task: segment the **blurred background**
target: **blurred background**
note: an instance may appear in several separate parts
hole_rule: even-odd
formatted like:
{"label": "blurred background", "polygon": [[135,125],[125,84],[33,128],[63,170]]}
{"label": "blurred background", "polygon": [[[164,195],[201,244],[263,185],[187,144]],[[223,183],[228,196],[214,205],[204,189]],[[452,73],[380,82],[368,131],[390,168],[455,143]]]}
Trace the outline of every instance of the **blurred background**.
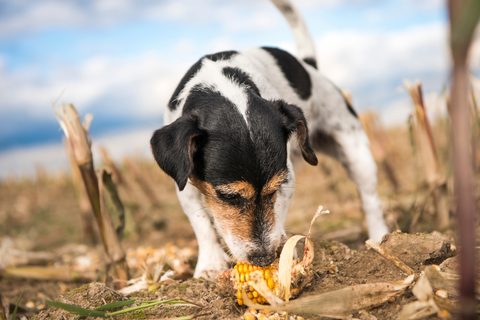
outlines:
{"label": "blurred background", "polygon": [[[161,126],[163,111],[176,85],[188,68],[203,55],[223,50],[240,49],[252,46],[276,46],[295,53],[293,37],[286,22],[275,7],[267,0],[218,1],[212,0],[188,0],[136,1],[132,0],[72,1],[4,1],[0,2],[0,180],[10,176],[31,175],[39,164],[51,173],[67,169],[67,160],[61,142],[62,134],[51,110],[51,104],[57,97],[59,102],[74,103],[80,114],[93,113],[95,117],[90,128],[95,147],[106,143],[114,160],[133,152],[149,155],[148,141],[153,130]],[[405,124],[413,109],[407,92],[401,89],[403,78],[421,79],[425,95],[433,91],[440,92],[449,79],[448,20],[444,1],[438,0],[296,0],[316,42],[320,69],[340,87],[352,94],[354,106],[358,111],[375,110],[386,127]],[[478,68],[478,59],[472,59],[472,68]],[[479,51],[478,42],[473,45],[474,54]]]}

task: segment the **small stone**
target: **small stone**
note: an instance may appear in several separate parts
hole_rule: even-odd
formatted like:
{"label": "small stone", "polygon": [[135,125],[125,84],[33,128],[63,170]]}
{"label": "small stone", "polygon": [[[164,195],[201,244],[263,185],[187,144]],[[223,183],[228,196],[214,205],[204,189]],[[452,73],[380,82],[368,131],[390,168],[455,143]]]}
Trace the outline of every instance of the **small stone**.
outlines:
{"label": "small stone", "polygon": [[29,301],[26,303],[26,307],[30,309],[34,308],[35,307],[35,303],[33,301]]}

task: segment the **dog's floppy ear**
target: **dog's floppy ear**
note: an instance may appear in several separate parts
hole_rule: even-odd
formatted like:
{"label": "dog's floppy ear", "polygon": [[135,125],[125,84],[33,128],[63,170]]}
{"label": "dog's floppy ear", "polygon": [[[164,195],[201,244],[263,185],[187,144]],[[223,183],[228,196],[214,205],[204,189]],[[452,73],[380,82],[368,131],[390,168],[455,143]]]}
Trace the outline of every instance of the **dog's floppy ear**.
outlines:
{"label": "dog's floppy ear", "polygon": [[191,116],[182,116],[174,122],[155,131],[150,141],[151,148],[154,158],[162,170],[174,179],[177,184],[180,191],[184,189],[188,179],[193,169],[193,157],[198,148],[199,144],[203,141],[206,136],[206,132],[198,128],[197,120]]}
{"label": "dog's floppy ear", "polygon": [[310,164],[314,166],[318,165],[318,160],[314,152],[310,146],[308,134],[308,129],[306,120],[304,115],[301,109],[295,105],[289,104],[282,100],[276,100],[272,102],[273,108],[282,115],[284,121],[284,125],[289,136],[294,132],[296,132],[298,141],[303,158]]}

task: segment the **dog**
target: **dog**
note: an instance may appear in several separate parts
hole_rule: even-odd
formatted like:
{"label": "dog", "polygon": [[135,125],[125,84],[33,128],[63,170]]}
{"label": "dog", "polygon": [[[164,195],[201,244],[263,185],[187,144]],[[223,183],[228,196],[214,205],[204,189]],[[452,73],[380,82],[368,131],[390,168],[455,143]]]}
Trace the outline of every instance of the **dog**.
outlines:
{"label": "dog", "polygon": [[358,188],[366,215],[370,238],[378,242],[387,231],[377,191],[377,168],[369,148],[369,141],[354,110],[345,99],[340,90],[318,71],[314,45],[305,23],[298,9],[288,0],[272,0],[291,26],[296,42],[298,59],[285,51],[276,48],[262,47],[236,51],[227,51],[204,56],[188,70],[171,97],[164,118],[164,126],[154,132],[150,142],[153,155],[160,168],[176,181],[178,198],[193,227],[199,246],[199,255],[194,277],[213,278],[215,274],[228,269],[230,260],[219,242],[218,235],[222,237],[233,257],[261,267],[273,263],[277,251],[286,237],[284,225],[295,187],[295,176],[291,160],[297,154],[314,167],[318,162],[315,152],[321,152],[338,159]]}

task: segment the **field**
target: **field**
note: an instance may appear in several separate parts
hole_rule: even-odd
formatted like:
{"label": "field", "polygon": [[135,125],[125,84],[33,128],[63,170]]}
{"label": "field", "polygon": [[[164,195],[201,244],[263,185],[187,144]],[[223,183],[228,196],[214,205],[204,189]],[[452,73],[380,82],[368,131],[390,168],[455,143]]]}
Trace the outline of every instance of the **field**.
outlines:
{"label": "field", "polygon": [[[0,270],[0,294],[6,313],[10,315],[22,291],[17,317],[30,317],[41,312],[38,319],[75,318],[63,310],[52,308],[47,312],[46,299],[80,305],[88,308],[123,299],[111,290],[99,284],[93,287],[81,286],[95,280],[102,281],[106,278],[103,251],[97,232],[84,234],[82,213],[89,210],[79,199],[78,187],[68,172],[52,177],[39,168],[36,177],[0,181]],[[172,255],[182,262],[182,273],[168,263],[164,270],[175,269],[176,275],[155,291],[135,293],[129,296],[142,301],[178,297],[201,304],[204,308],[184,307],[170,308],[154,307],[118,317],[143,318],[177,317],[192,314],[207,314],[204,318],[239,319],[246,310],[235,303],[235,295],[208,281],[189,279],[195,266],[197,245],[194,233],[176,198],[173,181],[160,170],[151,158],[133,157],[115,165],[121,174],[114,177],[125,208],[125,227],[121,244],[127,255],[131,278],[142,276],[141,264],[151,272],[156,262],[151,258],[161,251],[164,256]],[[316,168],[300,162],[296,164],[296,188],[286,225],[288,235],[306,234],[312,218],[318,206],[322,205],[332,214],[321,216],[313,226],[312,237],[316,245],[313,266],[316,278],[300,297],[334,291],[352,285],[403,280],[407,274],[399,270],[395,265],[372,250],[366,250],[367,232],[360,200],[355,187],[339,163],[323,155],[319,155],[319,164]],[[425,164],[419,154],[420,145],[416,143],[407,127],[390,129],[385,134],[387,159],[398,184],[395,188],[382,163],[378,166],[379,191],[389,229],[396,232],[382,244],[418,273],[427,265],[445,262],[442,270],[457,273],[454,259],[446,259],[456,255],[454,205],[452,201],[452,155],[449,126],[447,120],[440,120],[432,127],[440,169],[445,178],[446,191],[441,200],[432,197],[431,189],[426,181]],[[354,314],[354,318],[369,319],[384,319],[397,317],[404,305],[416,300],[410,290],[376,307]],[[439,202],[449,214],[448,227],[439,230],[435,221]],[[475,152],[475,180],[478,181],[480,170],[477,152]],[[41,266],[42,271],[28,270],[24,266]],[[107,277],[107,285],[113,287],[112,279]],[[45,269],[54,270],[53,274],[45,273]],[[321,319],[321,316],[308,316],[312,319]],[[477,189],[476,196],[477,204],[480,196]],[[64,293],[79,287],[83,288],[78,290]]]}

